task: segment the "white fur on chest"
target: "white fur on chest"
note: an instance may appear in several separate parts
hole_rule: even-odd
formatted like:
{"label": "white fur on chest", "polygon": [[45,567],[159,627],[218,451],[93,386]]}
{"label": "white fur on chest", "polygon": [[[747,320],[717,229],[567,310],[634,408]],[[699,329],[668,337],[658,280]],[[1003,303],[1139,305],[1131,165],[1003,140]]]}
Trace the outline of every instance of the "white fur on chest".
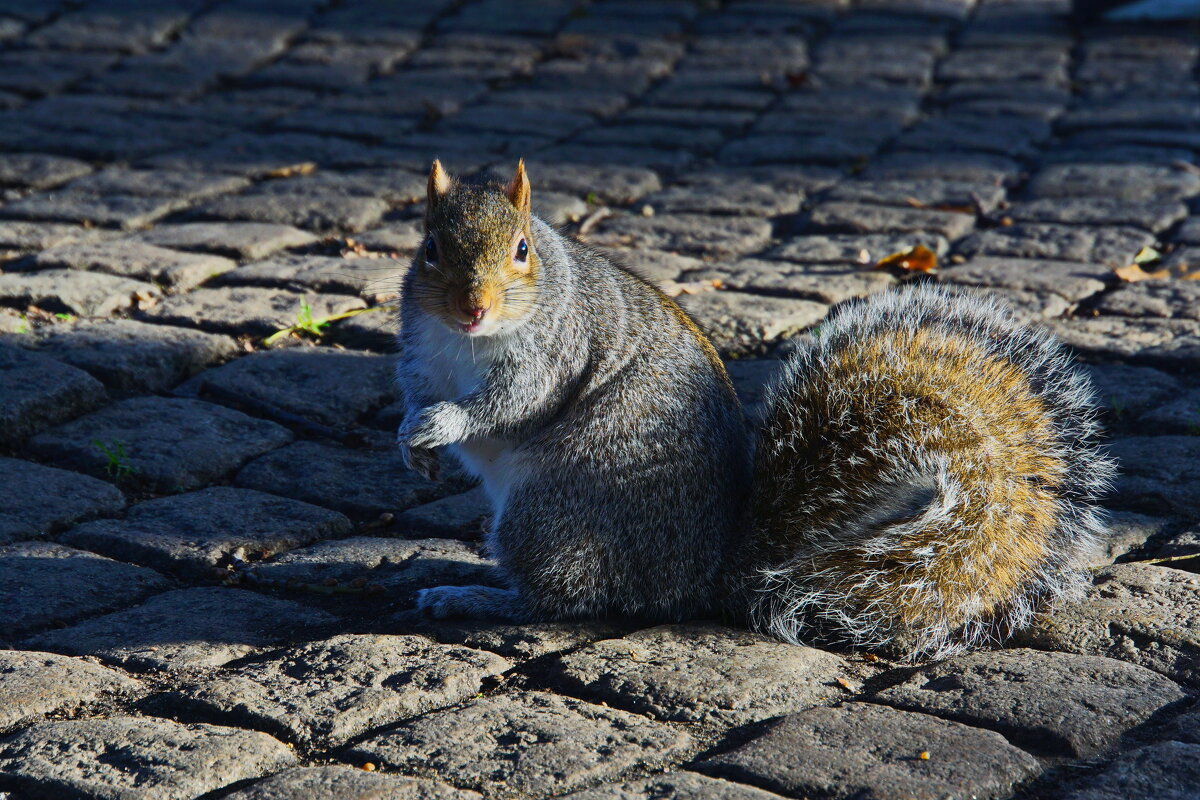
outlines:
{"label": "white fur on chest", "polygon": [[[495,346],[486,336],[471,340],[448,330],[434,322],[421,333],[427,356],[421,359],[421,368],[431,392],[437,400],[454,401],[477,390],[482,384],[495,357]],[[480,479],[493,504],[496,517],[500,515],[519,468],[513,455],[514,442],[496,438],[477,438],[449,447],[466,469]]]}

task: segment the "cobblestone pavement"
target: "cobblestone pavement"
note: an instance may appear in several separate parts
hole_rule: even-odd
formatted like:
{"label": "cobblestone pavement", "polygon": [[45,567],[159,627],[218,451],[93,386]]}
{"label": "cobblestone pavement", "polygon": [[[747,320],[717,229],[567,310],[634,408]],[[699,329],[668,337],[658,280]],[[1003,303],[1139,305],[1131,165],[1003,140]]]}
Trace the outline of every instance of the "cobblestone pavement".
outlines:
{"label": "cobblestone pavement", "polygon": [[[767,0],[735,1],[433,0],[0,0],[0,647],[0,799],[20,798],[588,798],[1196,798],[1200,776],[1200,326],[1200,37],[1194,27],[1074,27],[1057,0]],[[503,626],[427,623],[410,609],[418,587],[491,580],[478,544],[485,504],[461,478],[433,484],[403,470],[389,442],[399,416],[389,375],[394,291],[419,235],[425,169],[435,154],[461,173],[528,162],[539,213],[645,269],[710,328],[749,404],[793,333],[820,322],[832,305],[895,285],[906,276],[874,262],[922,244],[938,255],[937,271],[908,274],[998,294],[1073,345],[1091,365],[1123,472],[1111,501],[1115,523],[1088,601],[1050,616],[1010,646],[912,670],[858,654],[793,647],[709,623],[635,630],[615,624]]]}

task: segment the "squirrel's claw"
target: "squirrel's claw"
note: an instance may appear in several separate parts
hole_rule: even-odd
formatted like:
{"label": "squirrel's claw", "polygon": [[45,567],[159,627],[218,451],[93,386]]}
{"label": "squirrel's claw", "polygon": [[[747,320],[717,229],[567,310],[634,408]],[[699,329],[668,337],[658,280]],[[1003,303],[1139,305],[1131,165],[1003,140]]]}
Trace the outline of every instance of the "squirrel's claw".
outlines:
{"label": "squirrel's claw", "polygon": [[401,452],[405,466],[421,475],[428,480],[437,480],[440,468],[438,455],[435,450],[401,444]]}

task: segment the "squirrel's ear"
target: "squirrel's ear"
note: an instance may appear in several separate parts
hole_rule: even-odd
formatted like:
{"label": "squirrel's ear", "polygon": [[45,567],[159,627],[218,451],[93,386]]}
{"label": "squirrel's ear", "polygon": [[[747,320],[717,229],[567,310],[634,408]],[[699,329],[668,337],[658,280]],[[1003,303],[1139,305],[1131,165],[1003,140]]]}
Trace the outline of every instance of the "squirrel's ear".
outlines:
{"label": "squirrel's ear", "polygon": [[427,190],[427,199],[428,205],[431,209],[449,190],[451,181],[450,177],[442,167],[439,160],[434,159],[428,179]]}
{"label": "squirrel's ear", "polygon": [[515,174],[506,191],[508,197],[516,209],[523,215],[529,215],[531,208],[531,195],[530,184],[525,169],[523,159],[520,159]]}

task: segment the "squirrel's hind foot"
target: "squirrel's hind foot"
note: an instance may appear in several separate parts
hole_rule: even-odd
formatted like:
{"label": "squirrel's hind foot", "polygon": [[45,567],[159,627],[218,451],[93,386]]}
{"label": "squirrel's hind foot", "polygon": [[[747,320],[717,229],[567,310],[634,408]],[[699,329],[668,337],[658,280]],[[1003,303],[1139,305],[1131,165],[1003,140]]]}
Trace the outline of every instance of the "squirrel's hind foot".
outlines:
{"label": "squirrel's hind foot", "polygon": [[513,590],[479,585],[463,586],[442,586],[419,590],[416,596],[417,609],[436,619],[463,617],[495,622],[519,623],[529,621],[529,616],[517,592]]}

